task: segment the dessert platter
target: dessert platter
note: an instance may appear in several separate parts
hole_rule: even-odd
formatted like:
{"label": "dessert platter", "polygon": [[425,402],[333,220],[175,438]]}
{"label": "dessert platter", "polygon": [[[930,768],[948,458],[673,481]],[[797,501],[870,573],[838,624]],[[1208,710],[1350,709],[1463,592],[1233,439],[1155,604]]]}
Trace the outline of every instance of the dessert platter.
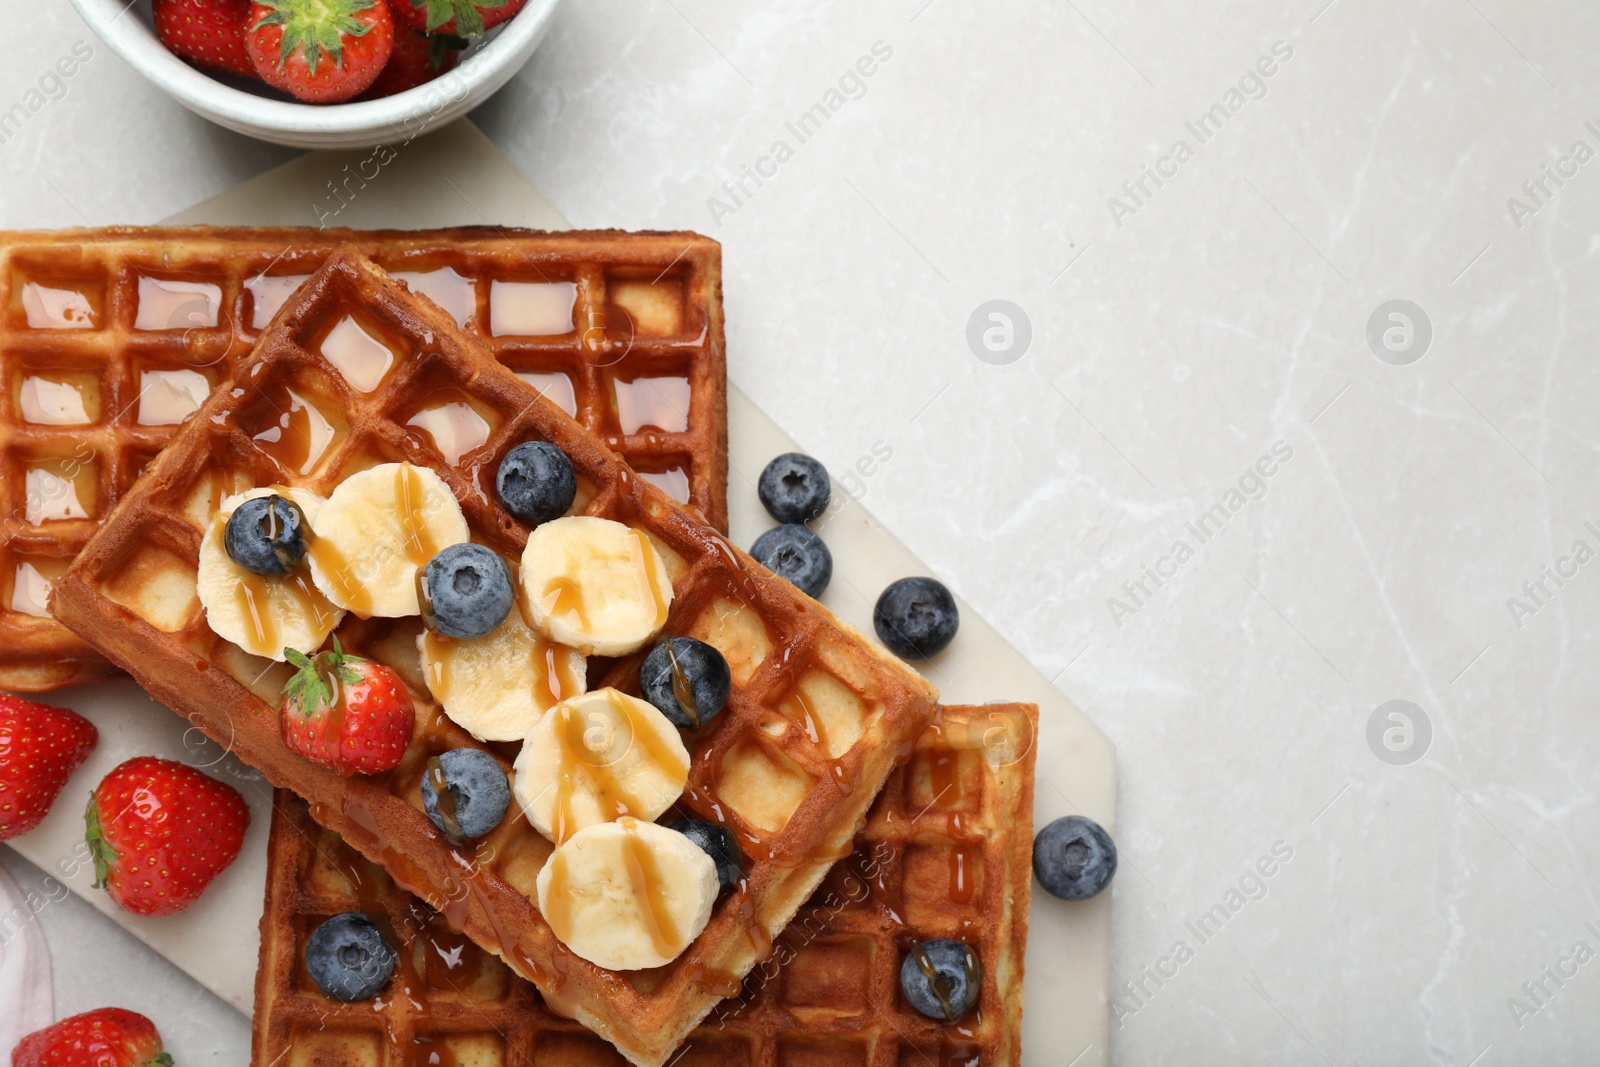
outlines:
{"label": "dessert platter", "polygon": [[[1034,1046],[1104,1062],[1112,772],[1104,738],[932,578],[851,500],[830,506],[829,477],[726,384],[719,245],[697,235],[498,229],[295,231],[243,212],[240,225],[0,235],[0,352],[13,400],[1,425],[10,465],[0,672],[4,687],[74,704],[68,683],[130,675],[180,733],[199,731],[229,755],[208,774],[161,759],[125,760],[94,790],[85,837],[94,875],[130,928],[186,967],[195,950],[143,917],[186,912],[260,931],[260,958],[207,972],[208,983],[240,1003],[252,970],[256,1064],[1020,1064]],[[4,697],[56,769],[12,843],[52,869],[73,852],[71,819],[48,805],[96,742],[137,747],[146,710],[89,686],[91,717]],[[530,224],[527,188],[488,164],[470,201]],[[194,815],[154,831],[128,814],[141,788]],[[315,161],[298,161],[269,179],[294,185]],[[461,155],[485,151],[473,131],[456,131]],[[214,772],[237,765],[243,797]],[[1050,999],[1025,1016],[1025,989]]]}

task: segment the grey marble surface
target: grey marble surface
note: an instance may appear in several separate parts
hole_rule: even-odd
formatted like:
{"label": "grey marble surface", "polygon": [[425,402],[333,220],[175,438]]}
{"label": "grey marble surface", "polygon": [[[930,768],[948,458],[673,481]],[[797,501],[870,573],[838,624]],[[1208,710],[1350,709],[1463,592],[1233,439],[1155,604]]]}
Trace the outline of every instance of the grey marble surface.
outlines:
{"label": "grey marble surface", "polygon": [[[1120,1063],[1549,1064],[1594,1033],[1600,982],[1596,785],[1600,519],[1596,290],[1600,204],[1600,8],[1507,0],[972,3],[925,0],[795,5],[572,0],[532,64],[474,119],[575,225],[700,228],[725,242],[731,376],[835,471],[888,440],[895,458],[863,486],[868,506],[1085,709],[1120,747],[1122,870],[1116,891],[1114,1058]],[[0,226],[150,222],[289,157],[192,119],[96,44],[94,57],[0,145]],[[75,901],[44,912],[61,990],[158,1007],[185,1060],[245,1061],[247,1025]],[[63,0],[39,8],[5,0],[0,25],[30,45],[0,67],[0,111],[22,99],[87,30]],[[981,304],[1011,301],[1011,347]]]}

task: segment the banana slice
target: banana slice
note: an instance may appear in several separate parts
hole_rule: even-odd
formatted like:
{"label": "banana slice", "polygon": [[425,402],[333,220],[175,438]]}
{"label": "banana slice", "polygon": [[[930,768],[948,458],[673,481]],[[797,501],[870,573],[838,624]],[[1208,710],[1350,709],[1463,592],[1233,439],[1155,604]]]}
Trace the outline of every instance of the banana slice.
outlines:
{"label": "banana slice", "polygon": [[530,534],[522,558],[521,574],[532,626],[553,640],[592,655],[619,656],[636,650],[658,633],[665,624],[674,591],[663,559],[643,533],[613,520],[584,516],[568,516],[542,524]]}
{"label": "banana slice", "polygon": [[418,570],[442,548],[470,540],[466,521],[452,492],[433,471],[405,463],[388,463],[351,475],[337,486],[311,524],[314,532],[309,553],[313,581],[332,602],[362,617],[401,617],[420,614],[415,578]]}
{"label": "banana slice", "polygon": [[644,701],[609,687],[563,701],[551,708],[527,735],[515,764],[514,791],[520,806],[536,829],[559,846],[585,827],[627,816],[653,821],[677,800],[686,785],[690,757],[676,729],[660,711]]}
{"label": "banana slice", "polygon": [[204,534],[198,555],[197,590],[212,631],[251,654],[283,662],[285,647],[309,651],[320,647],[345,614],[313,584],[305,564],[292,573],[278,577],[262,577],[242,568],[230,558],[224,545],[224,530],[233,511],[246,500],[277,494],[294,502],[311,523],[326,504],[322,497],[307,490],[282,487],[256,488],[225,499]]}
{"label": "banana slice", "polygon": [[552,705],[585,692],[587,662],[581,653],[553,642],[529,629],[520,610],[512,610],[496,630],[477,639],[461,640],[425,629],[418,639],[423,674],[431,694],[441,703],[447,716],[481,741],[511,741],[525,738]]}
{"label": "banana slice", "polygon": [[614,970],[634,970],[662,966],[678,957],[706,927],[718,894],[715,866],[708,855],[682,834],[654,823],[625,818],[587,827],[554,851],[535,880],[539,909],[557,938],[573,953],[598,966]]}

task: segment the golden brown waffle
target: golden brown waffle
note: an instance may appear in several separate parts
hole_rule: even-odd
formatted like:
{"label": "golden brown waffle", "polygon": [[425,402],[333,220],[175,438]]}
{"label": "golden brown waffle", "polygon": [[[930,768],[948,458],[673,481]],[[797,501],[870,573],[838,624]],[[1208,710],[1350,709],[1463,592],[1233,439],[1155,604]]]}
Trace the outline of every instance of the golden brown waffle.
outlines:
{"label": "golden brown waffle", "polygon": [[[778,939],[774,957],[749,975],[737,996],[719,1004],[672,1062],[683,1067],[975,1065],[1013,1067],[1019,1064],[1023,969],[1031,879],[1034,705],[943,707],[904,767],[891,776],[854,847]],[[283,812],[273,825],[253,1027],[253,1067],[461,1067],[618,1065],[623,1059],[605,1043],[547,1008],[533,987],[451,931],[443,919],[313,821],[305,804],[284,793]],[[310,978],[303,963],[305,941],[322,920],[350,910],[372,915],[402,952],[396,976],[380,997],[352,1004],[329,999]],[[974,947],[985,972],[979,1004],[969,1017],[949,1027],[916,1013],[898,991],[898,973],[909,942],[938,937],[962,939]]]}
{"label": "golden brown waffle", "polygon": [[630,234],[614,231],[554,233],[481,227],[423,231],[371,231],[192,227],[0,233],[0,508],[8,518],[0,535],[0,689],[35,691],[113,676],[112,666],[44,612],[48,588],[185,415],[245,356],[282,301],[338,247],[350,243],[452,313],[505,363],[609,443],[642,475],[698,508],[713,526],[726,530],[726,403],[718,244],[690,233]]}
{"label": "golden brown waffle", "polygon": [[[937,694],[919,675],[763,568],[627,467],[603,443],[497,363],[433,304],[417,299],[359,255],[340,253],[294,295],[231,381],[219,388],[148,468],[57,584],[51,604],[56,616],[132,675],[150,692],[274,781],[310,800],[314,817],[350,842],[635,1062],[659,1065],[716,1001],[733,989],[836,861],[849,855],[854,834],[892,768],[928,722]],[[288,668],[249,656],[208,629],[194,589],[199,539],[222,498],[247,487],[286,484],[327,494],[347,475],[382,462],[404,461],[433,469],[456,495],[476,540],[514,558],[528,533],[495,502],[492,476],[506,450],[529,438],[553,441],[571,458],[580,479],[575,511],[625,522],[649,537],[665,560],[674,591],[666,632],[697,636],[721,649],[735,680],[727,710],[694,737],[685,806],[728,823],[739,836],[749,864],[743,888],[721,901],[704,933],[667,967],[625,974],[601,970],[564,950],[533,905],[535,876],[551,848],[521,817],[506,822],[469,852],[452,848],[420,810],[419,783],[428,757],[475,742],[428,699],[415,656],[418,620],[348,620],[339,633],[346,647],[399,669],[418,704],[418,726],[401,766],[384,775],[347,780],[290,752],[279,737],[277,710]],[[320,351],[330,328],[353,314],[404,355],[370,393],[359,393]],[[486,428],[486,439],[452,463],[406,425],[418,410],[467,404]],[[644,649],[591,676],[591,689],[610,685],[636,694]]]}

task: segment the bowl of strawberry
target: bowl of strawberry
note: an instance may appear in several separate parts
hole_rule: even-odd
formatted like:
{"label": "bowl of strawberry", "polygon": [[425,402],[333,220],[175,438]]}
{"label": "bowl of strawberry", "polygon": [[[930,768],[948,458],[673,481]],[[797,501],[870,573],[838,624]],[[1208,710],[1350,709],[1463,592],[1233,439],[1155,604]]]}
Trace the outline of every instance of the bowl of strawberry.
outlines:
{"label": "bowl of strawberry", "polygon": [[502,87],[536,50],[550,26],[558,0],[133,0],[72,0],[81,15],[109,47],[168,94],[196,113],[235,131],[267,141],[303,148],[361,148],[410,139],[462,116]]}

